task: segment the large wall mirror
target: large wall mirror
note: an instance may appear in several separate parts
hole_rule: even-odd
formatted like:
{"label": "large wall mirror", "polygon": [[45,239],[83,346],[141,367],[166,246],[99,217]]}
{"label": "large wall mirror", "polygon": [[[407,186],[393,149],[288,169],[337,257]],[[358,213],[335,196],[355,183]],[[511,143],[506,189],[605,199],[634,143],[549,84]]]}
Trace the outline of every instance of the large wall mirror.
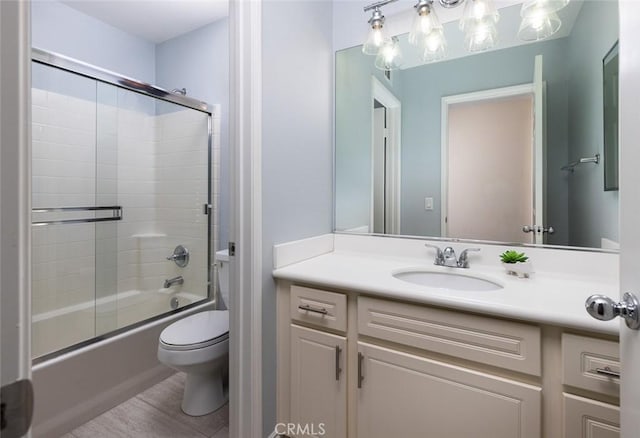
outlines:
{"label": "large wall mirror", "polygon": [[456,21],[443,24],[448,40],[448,57],[437,62],[421,63],[418,51],[408,44],[406,34],[398,36],[405,60],[400,69],[387,72],[375,68],[375,57],[363,54],[360,46],[336,51],[336,110],[335,231],[466,239],[529,244],[540,244],[615,249],[618,241],[618,191],[605,191],[605,97],[603,93],[603,61],[618,39],[618,7],[615,1],[572,1],[560,12],[563,27],[549,39],[530,43],[519,42],[516,36],[520,19],[520,4],[500,9],[499,42],[493,50],[468,54]]}

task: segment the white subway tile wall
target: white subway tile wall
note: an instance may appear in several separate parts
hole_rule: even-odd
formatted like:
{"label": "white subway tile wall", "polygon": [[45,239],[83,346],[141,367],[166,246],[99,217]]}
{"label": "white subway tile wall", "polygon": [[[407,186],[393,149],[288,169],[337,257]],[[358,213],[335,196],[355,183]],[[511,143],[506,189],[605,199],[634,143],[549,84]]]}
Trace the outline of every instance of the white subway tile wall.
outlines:
{"label": "white subway tile wall", "polygon": [[[33,208],[122,205],[122,221],[91,224],[68,224],[33,228],[33,350],[36,357],[168,310],[170,298],[179,294],[186,297],[179,301],[182,305],[207,296],[207,217],[203,212],[208,190],[208,117],[203,113],[147,98],[151,104],[146,110],[129,104],[131,97],[126,90],[117,90],[119,107],[36,88],[32,91],[33,151]],[[213,176],[219,175],[220,131],[220,105],[214,105],[212,146]],[[181,268],[166,259],[180,243],[189,249],[192,258],[187,268]],[[164,280],[179,275],[185,277],[184,285],[163,290]],[[217,217],[218,193],[212,192],[213,218]],[[82,314],[82,318],[69,317],[71,311]],[[214,220],[213,236],[217,236],[217,224]],[[132,302],[132,293],[141,296]],[[122,307],[124,301],[136,304]]]}

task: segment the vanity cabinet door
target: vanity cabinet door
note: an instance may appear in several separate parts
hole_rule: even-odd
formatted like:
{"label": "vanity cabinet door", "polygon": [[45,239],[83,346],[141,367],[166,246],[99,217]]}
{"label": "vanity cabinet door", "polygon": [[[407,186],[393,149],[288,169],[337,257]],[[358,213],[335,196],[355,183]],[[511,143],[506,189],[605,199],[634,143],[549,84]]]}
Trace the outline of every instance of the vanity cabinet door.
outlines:
{"label": "vanity cabinet door", "polygon": [[503,438],[541,438],[541,388],[449,364],[365,343],[358,342],[358,355],[357,434],[358,438],[385,438],[392,437],[415,438],[459,438],[480,437]]}
{"label": "vanity cabinet door", "polygon": [[619,407],[594,400],[564,393],[563,395],[564,413],[564,438],[620,438],[620,414]]}
{"label": "vanity cabinet door", "polygon": [[296,427],[288,435],[293,438],[300,436],[308,437],[315,436],[346,438],[347,419],[346,352],[346,339],[347,338],[291,324],[291,363],[290,410],[291,414],[290,423]]}

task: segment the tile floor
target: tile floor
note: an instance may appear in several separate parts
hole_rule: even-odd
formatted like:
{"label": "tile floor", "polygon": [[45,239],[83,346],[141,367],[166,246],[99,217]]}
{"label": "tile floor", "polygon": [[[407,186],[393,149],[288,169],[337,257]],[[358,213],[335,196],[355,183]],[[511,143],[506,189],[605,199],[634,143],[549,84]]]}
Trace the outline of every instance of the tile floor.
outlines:
{"label": "tile floor", "polygon": [[165,380],[88,422],[62,437],[63,438],[228,438],[229,434],[228,427],[228,403],[213,413],[199,417],[192,417],[185,414],[181,411],[180,407],[185,379],[184,373],[178,373]]}

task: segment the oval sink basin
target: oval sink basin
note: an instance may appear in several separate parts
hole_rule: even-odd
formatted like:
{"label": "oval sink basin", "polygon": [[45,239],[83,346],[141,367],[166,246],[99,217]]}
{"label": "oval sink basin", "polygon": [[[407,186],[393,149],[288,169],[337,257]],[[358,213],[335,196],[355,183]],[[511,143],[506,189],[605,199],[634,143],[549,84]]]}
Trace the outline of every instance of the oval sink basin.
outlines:
{"label": "oval sink basin", "polygon": [[412,270],[394,273],[393,276],[400,280],[415,284],[436,288],[465,291],[489,291],[503,289],[501,285],[492,281],[477,277],[447,272],[437,272],[429,271]]}

